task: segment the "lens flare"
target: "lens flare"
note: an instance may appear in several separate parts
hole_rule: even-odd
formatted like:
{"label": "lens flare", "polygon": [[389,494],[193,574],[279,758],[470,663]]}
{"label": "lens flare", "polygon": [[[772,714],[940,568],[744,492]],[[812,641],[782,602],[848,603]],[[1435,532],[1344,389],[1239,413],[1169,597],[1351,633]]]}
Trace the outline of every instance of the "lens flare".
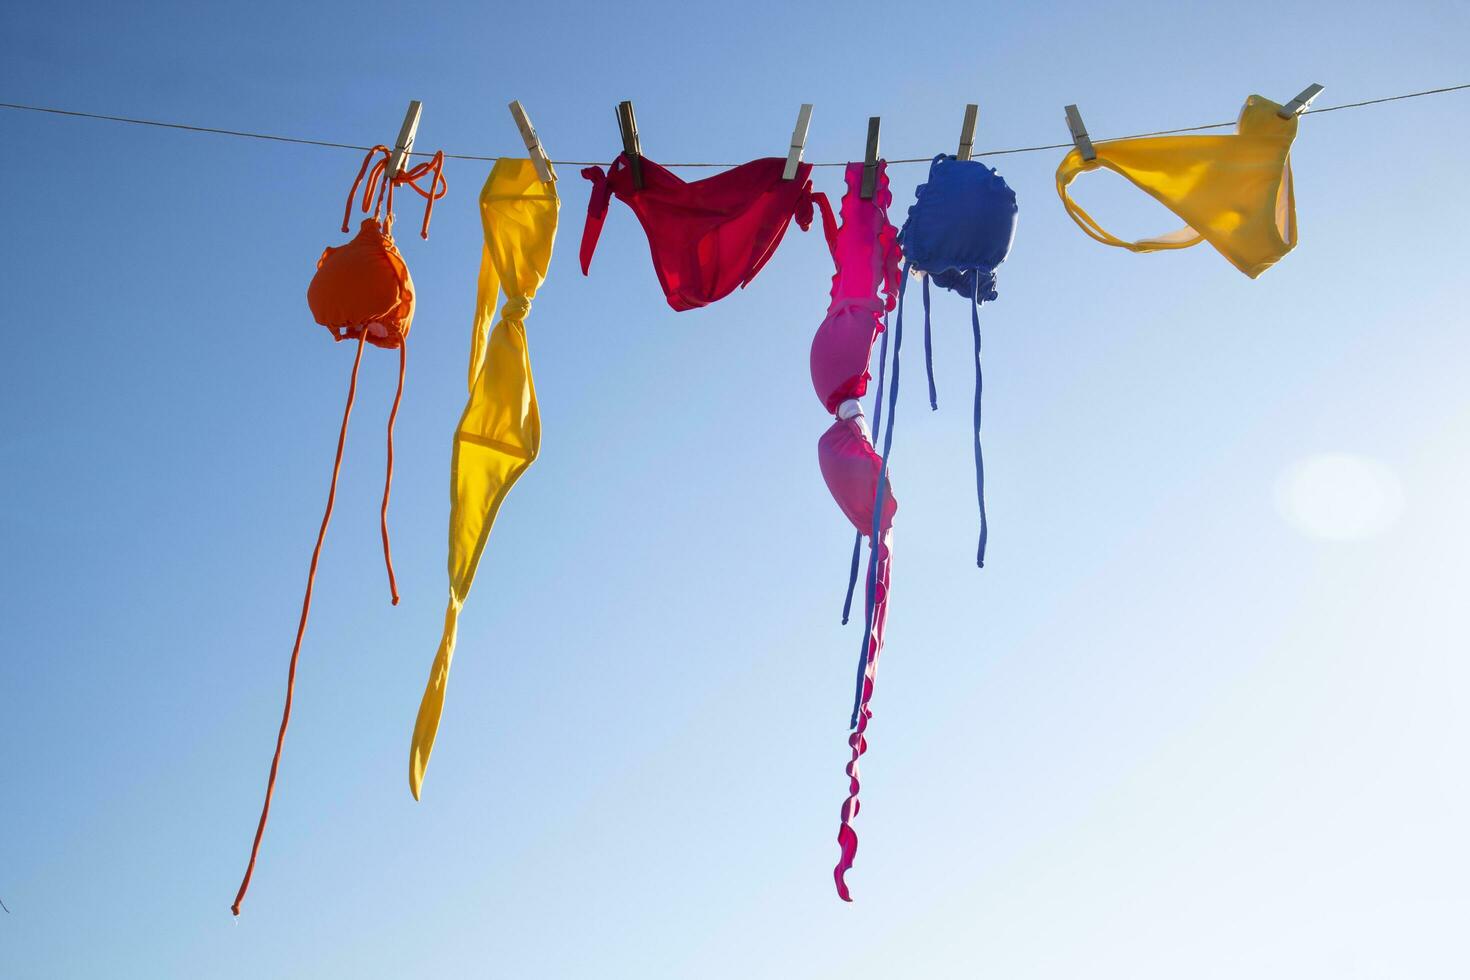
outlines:
{"label": "lens flare", "polygon": [[1299,531],[1311,537],[1336,541],[1367,540],[1388,531],[1397,521],[1403,509],[1403,494],[1399,479],[1387,466],[1371,458],[1345,453],[1324,453],[1302,459],[1289,466],[1278,479],[1275,490],[1276,506],[1283,518]]}

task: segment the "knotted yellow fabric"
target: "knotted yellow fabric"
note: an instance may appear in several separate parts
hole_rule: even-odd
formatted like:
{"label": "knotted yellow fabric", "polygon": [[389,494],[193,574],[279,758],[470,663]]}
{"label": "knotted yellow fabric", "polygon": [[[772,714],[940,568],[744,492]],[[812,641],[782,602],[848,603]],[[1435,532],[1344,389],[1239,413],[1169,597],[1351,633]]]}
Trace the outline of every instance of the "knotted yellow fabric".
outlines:
{"label": "knotted yellow fabric", "polygon": [[[1249,96],[1242,110],[1235,135],[1142,137],[1096,143],[1096,159],[1086,162],[1076,149],[1067,154],[1057,170],[1057,190],[1069,214],[1085,232],[1098,241],[1138,252],[1185,248],[1206,240],[1246,275],[1254,279],[1296,246],[1297,233],[1289,152],[1298,128],[1298,118],[1280,118],[1279,105],[1258,95]],[[1123,241],[1110,234],[1069,197],[1067,188],[1078,174],[1102,168],[1115,171],[1187,222],[1176,232],[1134,242]]]}
{"label": "knotted yellow fabric", "polygon": [[[536,458],[540,444],[540,420],[529,359],[524,323],[532,299],[547,273],[558,221],[559,201],[553,183],[541,183],[530,160],[502,158],[497,161],[479,195],[484,238],[469,363],[469,398],[453,440],[448,566],[450,587],[443,634],[433,662],[413,733],[409,774],[411,792],[418,798],[442,713],[447,680],[456,641],[458,619],[499,508],[514,483]],[[493,331],[489,329],[502,288],[506,297]]]}

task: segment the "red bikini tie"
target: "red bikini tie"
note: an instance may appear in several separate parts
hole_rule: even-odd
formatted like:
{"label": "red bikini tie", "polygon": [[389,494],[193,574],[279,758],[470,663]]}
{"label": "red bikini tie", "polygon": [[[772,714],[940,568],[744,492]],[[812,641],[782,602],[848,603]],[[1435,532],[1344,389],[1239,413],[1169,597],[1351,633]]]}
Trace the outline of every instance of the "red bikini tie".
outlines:
{"label": "red bikini tie", "polygon": [[584,276],[588,274],[591,261],[599,240],[607,216],[612,193],[611,185],[607,174],[599,166],[590,166],[580,171],[581,175],[592,182],[593,186],[589,199],[586,221],[579,253],[581,268]]}

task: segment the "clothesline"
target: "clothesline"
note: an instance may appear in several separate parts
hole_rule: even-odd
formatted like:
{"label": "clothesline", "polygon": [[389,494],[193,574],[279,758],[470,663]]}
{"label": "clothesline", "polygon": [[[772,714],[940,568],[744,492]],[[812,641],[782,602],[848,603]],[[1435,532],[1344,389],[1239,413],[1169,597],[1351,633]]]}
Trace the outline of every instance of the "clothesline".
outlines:
{"label": "clothesline", "polygon": [[[370,150],[370,146],[220,128],[85,112],[24,104],[0,103],[0,108],[80,118],[261,140],[361,151]],[[1470,89],[1470,83],[1305,110],[1302,114],[1318,114]],[[1094,142],[1178,134],[1234,127],[1235,120],[1223,122],[1134,134],[1128,136],[1095,138]],[[974,158],[1073,148],[1072,142],[1050,144],[975,152]],[[666,168],[731,168],[737,163],[683,162],[660,164]],[[502,158],[496,156],[444,153],[445,159],[494,162]],[[886,159],[888,165],[930,163],[932,156]],[[571,167],[598,166],[607,161],[552,160],[554,164]],[[844,167],[847,161],[813,163],[812,167]],[[433,153],[415,152],[411,156],[432,157]]]}

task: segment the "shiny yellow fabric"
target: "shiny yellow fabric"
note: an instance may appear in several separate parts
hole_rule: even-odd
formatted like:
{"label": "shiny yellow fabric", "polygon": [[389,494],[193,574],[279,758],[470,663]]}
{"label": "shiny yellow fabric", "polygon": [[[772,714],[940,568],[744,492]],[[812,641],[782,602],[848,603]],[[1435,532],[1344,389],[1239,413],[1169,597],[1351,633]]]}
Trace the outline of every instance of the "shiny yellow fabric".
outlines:
{"label": "shiny yellow fabric", "polygon": [[[530,160],[501,158],[496,163],[481,192],[480,205],[484,237],[469,367],[469,398],[453,440],[448,564],[450,588],[443,632],[413,731],[409,775],[411,792],[418,798],[442,713],[447,679],[456,642],[458,618],[499,508],[514,483],[536,458],[540,444],[540,422],[523,321],[549,266],[560,208],[554,185],[541,183]],[[502,288],[507,296],[494,330],[489,329]]]}
{"label": "shiny yellow fabric", "polygon": [[[1242,109],[1235,136],[1191,135],[1136,138],[1096,143],[1096,160],[1084,161],[1077,149],[1068,153],[1056,174],[1057,189],[1069,214],[1085,232],[1098,241],[1138,252],[1183,248],[1207,241],[1251,279],[1259,275],[1296,246],[1297,236],[1289,152],[1299,124],[1296,116],[1285,120],[1277,115],[1278,104],[1252,94]],[[1110,234],[1068,196],[1067,188],[1078,174],[1102,168],[1112,169],[1186,221],[1186,227],[1170,234],[1134,242],[1123,241]]]}

